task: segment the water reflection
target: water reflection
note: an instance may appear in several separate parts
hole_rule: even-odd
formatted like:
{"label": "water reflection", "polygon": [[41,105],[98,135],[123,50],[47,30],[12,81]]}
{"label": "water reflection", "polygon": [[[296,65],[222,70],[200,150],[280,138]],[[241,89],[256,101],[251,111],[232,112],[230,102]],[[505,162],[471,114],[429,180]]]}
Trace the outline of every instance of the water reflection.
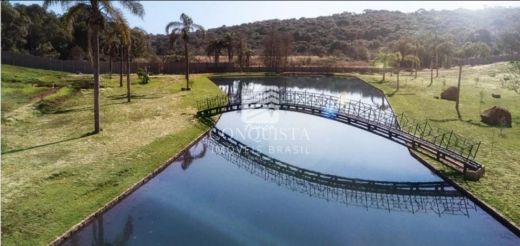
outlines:
{"label": "water reflection", "polygon": [[370,85],[358,79],[351,77],[280,77],[275,76],[271,77],[259,77],[237,78],[211,78],[228,96],[235,95],[241,97],[253,94],[259,91],[263,91],[273,89],[280,91],[286,90],[301,91],[305,91],[313,93],[322,93],[327,95],[338,96],[345,100],[358,101],[371,104],[382,109],[388,109],[389,107],[383,93]]}
{"label": "water reflection", "polygon": [[[129,245],[132,238],[134,232],[134,228],[133,219],[131,215],[127,216],[123,227],[121,227],[121,231],[116,233],[115,235],[109,235],[106,237],[105,224],[103,217],[104,217],[103,214],[99,216],[91,222],[91,235],[90,239],[93,246],[120,246]],[[85,245],[85,239],[80,237],[76,232],[69,240],[71,246],[76,246]],[[114,238],[111,242],[105,238]]]}
{"label": "water reflection", "polygon": [[247,170],[248,172],[265,180],[286,188],[292,191],[302,193],[314,198],[337,202],[350,206],[354,206],[369,209],[381,209],[390,212],[405,212],[413,214],[420,213],[442,215],[460,215],[469,216],[471,210],[476,211],[476,205],[470,201],[447,183],[443,181],[437,182],[395,182],[357,179],[348,178],[316,172],[283,162],[259,152],[231,137],[217,128],[213,128],[210,136],[204,139],[204,145],[208,145],[211,150],[239,168]]}
{"label": "water reflection", "polygon": [[191,148],[180,155],[177,160],[181,162],[181,166],[183,170],[187,170],[194,160],[202,158],[205,156],[207,148],[206,149],[206,145],[202,144],[200,143],[202,142],[197,142],[195,145],[196,148],[198,145],[202,145],[202,149],[198,154],[194,154],[190,151],[194,150]]}

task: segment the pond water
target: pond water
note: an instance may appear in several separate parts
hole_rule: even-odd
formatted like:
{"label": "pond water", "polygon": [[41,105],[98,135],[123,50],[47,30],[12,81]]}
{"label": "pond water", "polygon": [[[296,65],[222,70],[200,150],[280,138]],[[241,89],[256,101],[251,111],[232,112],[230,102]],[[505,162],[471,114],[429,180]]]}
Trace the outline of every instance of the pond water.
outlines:
{"label": "pond water", "polygon": [[[272,163],[241,154],[232,148],[233,141],[224,141],[215,134],[205,137],[154,178],[122,201],[74,234],[62,245],[323,245],[520,245],[520,239],[475,204],[449,186],[441,191],[397,191],[390,189],[368,190],[358,185],[340,187],[314,179],[305,178],[305,175],[264,163]],[[410,155],[406,148],[393,142],[365,131],[327,119],[295,112],[267,110],[245,110],[223,114],[216,127],[236,140],[265,155],[301,169],[344,177],[379,181],[442,182],[442,180]],[[349,78],[280,78],[214,79],[224,91],[231,93],[243,92],[248,93],[281,86],[295,90],[304,90],[336,95],[381,106],[387,103],[378,91],[358,80]]]}

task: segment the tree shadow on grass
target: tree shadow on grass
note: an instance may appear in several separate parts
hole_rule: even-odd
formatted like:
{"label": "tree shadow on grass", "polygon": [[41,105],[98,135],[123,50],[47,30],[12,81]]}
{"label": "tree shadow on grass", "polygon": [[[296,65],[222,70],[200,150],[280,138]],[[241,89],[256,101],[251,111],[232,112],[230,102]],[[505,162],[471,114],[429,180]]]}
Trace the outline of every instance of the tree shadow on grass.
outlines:
{"label": "tree shadow on grass", "polygon": [[58,141],[34,146],[23,148],[5,151],[0,154],[7,154],[19,152],[29,150],[48,146],[57,144],[71,141],[83,138],[94,134],[94,132],[89,132],[77,137],[71,138]]}
{"label": "tree shadow on grass", "polygon": [[474,122],[472,119],[466,120],[456,118],[438,119],[433,119],[429,118],[428,121],[435,122],[439,123],[452,122],[460,121],[461,123],[475,126],[483,128],[501,128],[498,126],[492,126],[484,124],[482,124],[479,122]]}
{"label": "tree shadow on grass", "polygon": [[453,118],[441,119],[433,119],[429,118],[428,121],[441,123],[450,122],[461,121],[457,118]]}
{"label": "tree shadow on grass", "polygon": [[[52,113],[55,114],[61,114],[73,112],[78,112],[82,111],[93,110],[93,106],[87,106],[85,107],[77,108],[61,109],[54,112]],[[113,103],[101,104],[100,107],[102,107],[114,105],[126,103],[124,102],[117,102]]]}
{"label": "tree shadow on grass", "polygon": [[416,93],[402,93],[402,92],[398,94],[397,95],[398,90],[394,90],[394,91],[385,95],[388,97],[393,97],[394,95],[407,96],[416,95]]}
{"label": "tree shadow on grass", "polygon": [[[162,98],[159,96],[141,95],[134,94],[132,96],[131,94],[131,99],[155,99]],[[123,95],[116,95],[107,97],[113,100],[118,100],[127,99],[127,95],[125,94],[121,94]]]}

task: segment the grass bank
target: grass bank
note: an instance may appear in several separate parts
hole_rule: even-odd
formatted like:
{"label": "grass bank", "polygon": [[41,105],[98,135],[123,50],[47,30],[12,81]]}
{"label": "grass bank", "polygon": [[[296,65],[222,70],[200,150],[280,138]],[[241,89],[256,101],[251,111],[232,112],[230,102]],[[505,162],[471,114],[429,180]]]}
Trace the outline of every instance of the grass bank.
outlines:
{"label": "grass bank", "polygon": [[[430,70],[419,71],[417,79],[406,72],[401,73],[400,82],[400,90],[396,92],[396,76],[386,76],[386,82],[381,82],[382,75],[365,75],[355,74],[360,78],[383,90],[396,113],[404,113],[416,119],[429,121],[431,125],[452,130],[462,135],[483,142],[475,159],[486,166],[486,175],[477,182],[463,180],[461,175],[440,165],[432,159],[426,159],[446,175],[464,187],[485,202],[494,207],[519,226],[520,223],[520,95],[501,87],[500,79],[505,71],[506,63],[495,64],[463,68],[462,78],[460,110],[463,120],[458,120],[455,108],[455,102],[436,99],[444,89],[450,86],[457,86],[458,69],[443,69],[439,71],[439,77],[434,78],[433,85],[429,87],[430,81]],[[480,122],[479,113],[493,106],[501,106],[507,108],[512,114],[512,128],[501,128],[488,126]],[[493,93],[502,95],[500,99],[491,97]]]}
{"label": "grass bank", "polygon": [[[84,86],[92,79],[88,76],[2,65],[2,244],[7,245],[44,245],[96,210],[156,168],[208,128],[194,118],[196,101],[201,98],[219,94],[219,89],[204,75],[193,75],[193,91],[185,92],[180,89],[186,84],[182,76],[151,76],[150,84],[140,85],[136,76],[132,75],[133,102],[126,103],[126,87],[120,87],[117,75],[110,79],[103,74],[101,94],[101,122],[103,131],[96,135],[89,135],[93,128],[92,91]],[[45,104],[45,111],[39,107]]]}

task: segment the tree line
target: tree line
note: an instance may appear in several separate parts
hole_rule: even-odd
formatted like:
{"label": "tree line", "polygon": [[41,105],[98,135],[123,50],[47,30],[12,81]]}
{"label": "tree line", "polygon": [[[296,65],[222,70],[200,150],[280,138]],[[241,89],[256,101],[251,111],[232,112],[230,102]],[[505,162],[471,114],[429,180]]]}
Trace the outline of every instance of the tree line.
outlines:
{"label": "tree line", "polygon": [[[197,35],[190,39],[194,56],[208,56],[215,63],[221,62],[221,55],[240,67],[250,64],[252,55],[261,56],[266,53],[266,43],[276,32],[285,36],[290,41],[289,54],[294,55],[333,56],[343,60],[354,60],[370,61],[376,58],[381,48],[399,49],[404,58],[410,50],[415,50],[413,54],[422,61],[412,65],[422,68],[429,68],[432,62],[447,67],[453,65],[450,57],[453,46],[470,45],[483,50],[491,56],[520,53],[520,23],[513,21],[520,19],[520,8],[488,8],[480,10],[426,11],[422,9],[412,13],[404,13],[397,11],[367,10],[359,14],[346,12],[329,16],[283,20],[269,20],[207,30],[205,37]],[[81,21],[73,25],[73,32],[69,33],[63,23],[64,17],[48,11],[38,5],[11,4],[2,0],[2,50],[67,59],[86,59],[87,42],[85,42],[88,28]],[[153,61],[175,61],[182,62],[184,58],[183,42],[176,42],[172,45],[169,34],[149,34],[138,28],[132,28],[130,34],[133,44],[129,53],[130,59]],[[117,54],[109,47],[103,48],[100,59],[109,61],[112,54]],[[84,15],[77,18],[85,19],[89,17]],[[436,53],[430,52],[435,45]],[[413,63],[408,56],[407,64]]]}

